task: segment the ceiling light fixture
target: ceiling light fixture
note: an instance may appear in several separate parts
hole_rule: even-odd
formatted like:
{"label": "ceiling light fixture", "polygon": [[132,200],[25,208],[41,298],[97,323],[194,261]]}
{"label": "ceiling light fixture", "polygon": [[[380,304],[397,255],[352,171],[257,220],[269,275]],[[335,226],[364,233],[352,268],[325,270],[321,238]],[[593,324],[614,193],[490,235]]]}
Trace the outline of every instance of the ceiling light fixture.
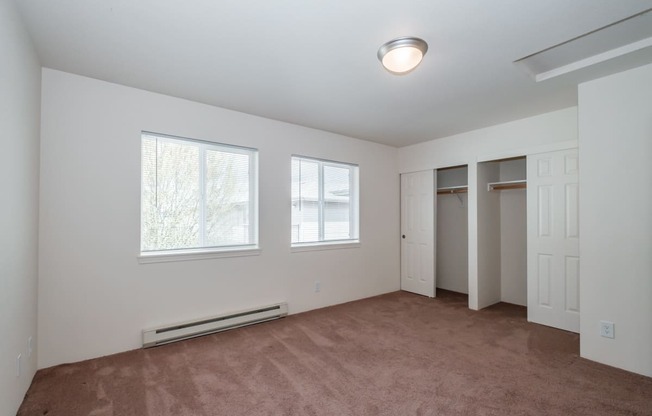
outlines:
{"label": "ceiling light fixture", "polygon": [[414,37],[401,37],[392,40],[382,45],[379,49],[377,54],[378,58],[386,69],[391,73],[399,75],[408,73],[418,66],[428,49],[428,45],[424,40]]}

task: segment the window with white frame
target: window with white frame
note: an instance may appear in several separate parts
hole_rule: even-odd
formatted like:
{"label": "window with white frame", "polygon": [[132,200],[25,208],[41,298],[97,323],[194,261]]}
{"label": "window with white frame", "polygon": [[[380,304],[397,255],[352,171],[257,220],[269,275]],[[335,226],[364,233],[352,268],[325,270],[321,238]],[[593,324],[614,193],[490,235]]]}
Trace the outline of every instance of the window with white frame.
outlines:
{"label": "window with white frame", "polygon": [[142,132],[141,229],[141,253],[198,249],[226,250],[256,248],[258,238],[257,215],[257,150],[158,134]]}
{"label": "window with white frame", "polygon": [[292,179],[291,196],[292,208],[291,243],[298,246],[303,243],[342,242],[358,241],[358,166],[354,165],[297,156],[293,156],[291,160],[292,168]]}

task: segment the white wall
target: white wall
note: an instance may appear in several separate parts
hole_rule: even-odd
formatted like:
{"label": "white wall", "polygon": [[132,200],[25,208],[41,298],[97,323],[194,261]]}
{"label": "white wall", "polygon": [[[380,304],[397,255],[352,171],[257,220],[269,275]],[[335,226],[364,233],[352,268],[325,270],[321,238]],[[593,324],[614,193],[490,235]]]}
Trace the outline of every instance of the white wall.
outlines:
{"label": "white wall", "polygon": [[[465,192],[460,194],[437,195],[436,275],[436,283],[438,288],[463,293],[468,293],[468,196]],[[452,169],[437,170],[437,187],[444,187],[466,185],[468,181],[467,167],[459,167]]]}
{"label": "white wall", "polygon": [[[500,232],[501,280],[501,301],[524,306],[527,305],[527,202],[525,189],[500,191]],[[500,162],[500,181],[506,181],[526,179],[526,159],[517,159]]]}
{"label": "white wall", "polygon": [[[398,168],[400,173],[411,172],[461,165],[470,165],[479,160],[493,160],[555,150],[566,148],[567,142],[577,142],[577,107],[569,108],[494,126],[430,141],[398,149]],[[469,172],[470,177],[474,172]]]}
{"label": "white wall", "polygon": [[[30,39],[22,24],[13,1],[0,0],[0,126],[2,141],[0,155],[0,188],[2,192],[2,202],[0,206],[0,335],[0,415],[15,415],[36,370],[37,300],[37,248],[39,147],[40,93],[40,66]],[[20,378],[16,376],[16,358],[22,353]],[[34,344],[31,356],[29,356],[27,340],[33,336]]]}
{"label": "white wall", "polygon": [[[579,89],[580,225],[580,295],[581,315],[580,319],[581,353],[583,357],[646,375],[652,377],[652,162],[652,64],[580,85]],[[599,334],[599,320],[615,322],[615,339],[602,338]]]}
{"label": "white wall", "polygon": [[[141,347],[141,329],[283,300],[288,301],[292,313],[399,290],[399,179],[396,162],[397,150],[389,147],[104,82],[51,70],[43,70],[39,315],[39,368]],[[260,172],[260,256],[149,264],[138,264],[140,215],[140,134],[143,130],[259,148]],[[290,253],[290,155],[297,154],[360,164],[360,248]],[[321,292],[314,293],[314,281],[321,281]]]}
{"label": "white wall", "polygon": [[483,162],[477,166],[477,247],[478,258],[477,263],[477,285],[478,295],[477,308],[481,309],[501,301],[501,237],[500,192],[487,192],[487,183],[499,181],[500,169],[499,163],[491,162]]}
{"label": "white wall", "polygon": [[398,168],[400,173],[412,172],[461,165],[468,165],[469,184],[468,203],[468,260],[469,270],[468,274],[469,308],[478,309],[478,161],[486,161],[577,147],[577,108],[573,107],[557,111],[435,140],[398,149]]}
{"label": "white wall", "polygon": [[526,178],[526,158],[486,162],[478,164],[478,274],[479,309],[501,301],[526,306],[527,300],[527,225],[526,193],[524,189],[514,190],[488,191],[488,182],[522,180]]}

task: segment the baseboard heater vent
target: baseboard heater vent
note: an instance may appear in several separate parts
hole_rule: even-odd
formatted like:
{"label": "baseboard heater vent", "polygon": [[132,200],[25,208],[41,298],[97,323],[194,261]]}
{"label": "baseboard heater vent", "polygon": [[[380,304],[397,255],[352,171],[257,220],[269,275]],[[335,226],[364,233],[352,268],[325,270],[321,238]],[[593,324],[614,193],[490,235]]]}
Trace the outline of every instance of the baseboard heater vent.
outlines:
{"label": "baseboard heater vent", "polygon": [[288,312],[287,302],[255,308],[203,319],[186,322],[147,330],[143,330],[143,348],[147,348],[195,337],[245,326],[276,319],[286,316]]}

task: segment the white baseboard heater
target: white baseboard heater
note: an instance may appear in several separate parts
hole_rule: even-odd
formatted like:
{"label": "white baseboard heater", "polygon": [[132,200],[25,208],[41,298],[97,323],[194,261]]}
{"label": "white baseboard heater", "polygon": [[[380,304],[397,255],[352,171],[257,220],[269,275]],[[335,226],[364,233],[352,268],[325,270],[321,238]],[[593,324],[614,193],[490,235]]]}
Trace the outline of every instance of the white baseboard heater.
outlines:
{"label": "white baseboard heater", "polygon": [[227,330],[280,318],[286,316],[288,312],[287,302],[255,308],[217,316],[147,330],[143,330],[143,348],[147,348],[182,340]]}

